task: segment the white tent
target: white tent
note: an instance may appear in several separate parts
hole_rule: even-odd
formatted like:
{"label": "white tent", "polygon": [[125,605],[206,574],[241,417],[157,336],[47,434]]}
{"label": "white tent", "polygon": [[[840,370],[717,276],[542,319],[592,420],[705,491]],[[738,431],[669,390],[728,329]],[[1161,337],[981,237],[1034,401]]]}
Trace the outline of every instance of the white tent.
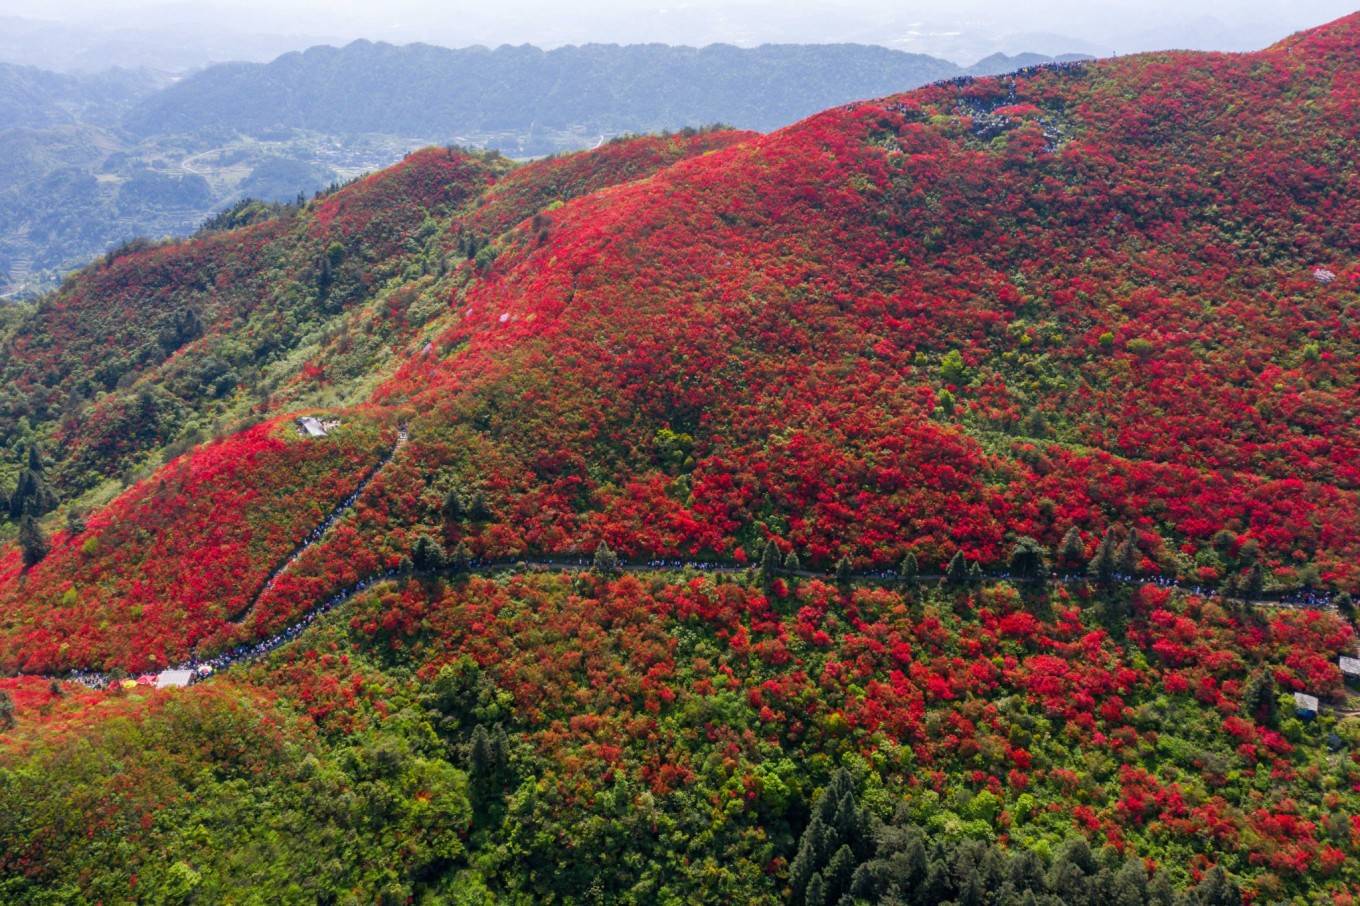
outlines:
{"label": "white tent", "polygon": [[187,669],[168,669],[156,675],[155,682],[156,688],[178,687],[187,686],[193,675],[192,671]]}

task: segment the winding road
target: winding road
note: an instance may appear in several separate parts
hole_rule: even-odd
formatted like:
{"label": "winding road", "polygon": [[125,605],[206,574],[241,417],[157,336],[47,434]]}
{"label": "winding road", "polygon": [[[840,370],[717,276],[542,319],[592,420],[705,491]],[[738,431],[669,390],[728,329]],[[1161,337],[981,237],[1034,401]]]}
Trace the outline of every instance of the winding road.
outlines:
{"label": "winding road", "polygon": [[[192,683],[231,667],[257,660],[295,639],[317,619],[375,585],[402,578],[453,578],[457,576],[590,569],[594,558],[579,556],[544,556],[530,558],[478,559],[464,565],[453,565],[437,572],[392,569],[364,578],[338,591],[304,613],[297,621],[273,636],[241,645],[211,657],[192,659],[164,670],[163,674],[188,672]],[[332,509],[290,553],[277,564],[232,623],[240,628],[245,625],[261,599],[273,588],[278,578],[310,548],[320,542],[353,507],[378,474],[393,461],[410,438],[406,427],[400,427],[396,441],[384,458],[367,472],[352,492]],[[1214,597],[1259,607],[1327,609],[1333,606],[1329,596],[1308,591],[1273,595],[1250,601],[1230,596],[1217,589],[1176,582],[1168,578],[1116,575],[1113,584],[1128,586],[1152,584],[1206,597]],[[758,566],[729,561],[670,558],[618,563],[618,571],[631,573],[682,572],[736,575],[756,571]],[[849,577],[853,583],[895,586],[908,583],[941,584],[947,580],[943,573],[920,574],[909,581],[893,570],[856,572]],[[1003,570],[983,574],[984,582],[1045,582],[1077,585],[1089,582],[1084,574],[1050,574],[1041,580],[1017,577]],[[108,684],[110,675],[91,671],[74,671],[63,674],[35,675],[47,680],[72,680],[98,689]],[[790,570],[776,569],[777,576],[835,581],[834,574],[810,570]]]}

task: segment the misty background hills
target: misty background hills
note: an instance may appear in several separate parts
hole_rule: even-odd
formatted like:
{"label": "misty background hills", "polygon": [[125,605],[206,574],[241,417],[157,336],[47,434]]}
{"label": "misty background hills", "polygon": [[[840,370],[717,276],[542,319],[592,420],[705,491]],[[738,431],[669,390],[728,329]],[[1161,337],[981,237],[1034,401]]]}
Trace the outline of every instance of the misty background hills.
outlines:
{"label": "misty background hills", "polygon": [[586,148],[623,134],[666,131],[717,123],[768,132],[836,104],[898,92],[943,78],[998,73],[1054,60],[1041,54],[993,55],[966,69],[944,59],[871,45],[845,44],[681,47],[660,44],[567,46],[546,51],[529,45],[451,49],[422,44],[394,45],[360,40],[342,47],[322,46],[283,55],[267,63],[224,63],[180,77],[145,68],[67,74],[0,62],[0,294],[15,295],[51,287],[64,272],[133,237],[184,235],[242,197],[285,201],[392,163],[414,148],[437,143],[497,149],[510,157],[524,158]]}

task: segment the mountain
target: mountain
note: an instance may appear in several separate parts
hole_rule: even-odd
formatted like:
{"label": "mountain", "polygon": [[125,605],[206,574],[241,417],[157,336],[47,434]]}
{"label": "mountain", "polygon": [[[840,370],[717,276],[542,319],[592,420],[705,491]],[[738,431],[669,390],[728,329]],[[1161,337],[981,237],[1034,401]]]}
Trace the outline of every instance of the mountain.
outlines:
{"label": "mountain", "polygon": [[1247,55],[1159,53],[958,80],[828,110],[768,135],[722,129],[617,141],[532,164],[438,148],[299,206],[244,206],[189,241],[126,247],[0,321],[0,430],[12,516],[0,557],[0,812],[0,890],[9,901],[226,901],[248,890],[277,902],[1052,902],[1211,903],[1343,901],[1360,882],[1360,721],[1338,661],[1356,651],[1352,595],[1360,591],[1360,234],[1359,14]]}
{"label": "mountain", "polygon": [[106,125],[117,121],[132,103],[164,86],[165,80],[145,71],[113,70],[90,76],[63,75],[34,68],[0,63],[0,115],[7,128],[37,128],[72,124],[81,122]]}
{"label": "mountain", "polygon": [[357,41],[342,48],[320,47],[283,56],[268,64],[219,65],[190,76],[142,105],[125,119],[135,133],[196,132],[212,127],[251,135],[289,127],[341,135],[375,133],[444,138],[481,133],[531,135],[537,131],[596,134],[669,129],[723,122],[760,131],[780,127],[825,107],[869,95],[892,92],[958,74],[958,68],[943,60],[866,45],[770,45],[749,49],[723,45],[694,48],[659,45],[583,45],[544,50],[532,46],[460,49]]}
{"label": "mountain", "polygon": [[425,45],[394,46],[360,41],[342,48],[319,46],[263,64],[243,62],[212,66],[180,79],[117,70],[94,76],[63,75],[0,65],[0,111],[9,114],[0,130],[0,266],[14,273],[15,292],[48,289],[68,270],[129,239],[187,235],[213,214],[246,197],[286,202],[391,163],[413,149],[434,143],[490,147],[521,158],[590,147],[619,134],[673,130],[720,122],[761,130],[777,128],[830,105],[901,90],[963,72],[948,61],[866,45],[781,45],[756,48],[589,45],[545,51],[529,46],[453,50]]}

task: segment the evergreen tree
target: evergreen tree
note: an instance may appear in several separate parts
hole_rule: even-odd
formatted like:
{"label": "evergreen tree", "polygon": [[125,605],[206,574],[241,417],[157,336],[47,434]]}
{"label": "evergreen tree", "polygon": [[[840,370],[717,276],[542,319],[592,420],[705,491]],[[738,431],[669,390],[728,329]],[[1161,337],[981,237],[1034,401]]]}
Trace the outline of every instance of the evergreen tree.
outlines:
{"label": "evergreen tree", "polygon": [[1107,531],[1089,565],[1088,570],[1089,576],[1102,586],[1112,585],[1118,568],[1116,556],[1117,540],[1115,530],[1112,526]]}
{"label": "evergreen tree", "polygon": [[478,491],[473,494],[468,508],[470,517],[475,521],[481,522],[486,521],[492,518],[492,513],[485,496],[482,491]]}
{"label": "evergreen tree", "polygon": [[1243,899],[1241,889],[1226,873],[1221,866],[1215,866],[1192,892],[1190,900],[1194,906],[1241,906]]}
{"label": "evergreen tree", "polygon": [[454,572],[461,573],[468,572],[471,568],[471,564],[472,558],[470,549],[465,541],[460,540],[449,559],[449,566]]}
{"label": "evergreen tree", "polygon": [[30,568],[43,560],[47,555],[50,549],[47,537],[32,514],[26,514],[21,518],[19,530],[19,542],[22,554],[22,560],[25,567]]}
{"label": "evergreen tree", "polygon": [[66,518],[67,532],[70,537],[74,537],[85,532],[87,525],[84,511],[73,507],[67,511]]}
{"label": "evergreen tree", "polygon": [[1115,557],[1116,567],[1119,574],[1131,577],[1137,575],[1139,571],[1138,567],[1141,559],[1141,555],[1136,544],[1136,534],[1131,530],[1117,549]]}
{"label": "evergreen tree", "polygon": [[447,555],[441,543],[422,533],[416,540],[411,551],[411,559],[415,569],[424,572],[439,572],[445,569],[448,564]]}
{"label": "evergreen tree", "polygon": [[977,561],[973,561],[969,566],[967,574],[967,580],[969,585],[976,588],[982,586],[984,579],[984,575],[981,566]]}
{"label": "evergreen tree", "polygon": [[853,573],[850,561],[848,557],[843,557],[836,563],[835,574],[837,584],[844,590],[848,589],[852,583],[853,579]]}
{"label": "evergreen tree", "polygon": [[786,573],[795,574],[802,569],[801,562],[797,554],[794,550],[790,550],[784,560],[783,567]]}
{"label": "evergreen tree", "polygon": [[1085,546],[1077,527],[1071,526],[1064,536],[1059,548],[1058,563],[1061,568],[1069,571],[1079,569],[1085,561]]}
{"label": "evergreen tree", "polygon": [[46,481],[44,464],[36,445],[31,445],[28,450],[25,468],[21,471],[15,487],[8,500],[8,510],[11,520],[20,520],[24,515],[43,516],[55,509],[58,502],[56,496],[51,490]]}
{"label": "evergreen tree", "polygon": [[762,557],[759,571],[762,584],[768,588],[778,573],[780,562],[779,550],[774,540],[769,540],[766,545]]}
{"label": "evergreen tree", "polygon": [[1248,601],[1257,601],[1262,597],[1264,590],[1264,570],[1259,562],[1254,562],[1243,579],[1241,590],[1242,597]]}
{"label": "evergreen tree", "polygon": [[945,578],[946,584],[953,587],[963,587],[968,581],[968,564],[961,549],[953,556],[948,565]]}
{"label": "evergreen tree", "polygon": [[1018,579],[1027,581],[1042,580],[1047,573],[1046,550],[1034,539],[1025,535],[1018,539],[1012,550],[1009,561],[1009,572]]}
{"label": "evergreen tree", "polygon": [[1148,901],[1148,880],[1146,868],[1142,860],[1136,857],[1129,857],[1110,879],[1107,900],[1110,906],[1144,906]]}
{"label": "evergreen tree", "polygon": [[842,844],[833,855],[822,875],[826,888],[826,902],[837,903],[842,895],[848,892],[853,875],[859,863],[856,857],[848,845]]}
{"label": "evergreen tree", "polygon": [[804,897],[805,906],[828,906],[828,889],[822,874],[814,873],[809,882]]}
{"label": "evergreen tree", "polygon": [[466,514],[467,510],[461,489],[456,487],[449,490],[445,497],[442,507],[442,512],[445,518],[451,521],[458,521]]}
{"label": "evergreen tree", "polygon": [[918,581],[919,575],[919,568],[917,559],[914,552],[908,551],[903,560],[899,568],[899,575],[905,584],[910,587],[914,587]]}
{"label": "evergreen tree", "polygon": [[1355,614],[1355,609],[1352,597],[1349,593],[1343,591],[1335,597],[1334,602],[1337,610],[1342,617],[1348,620],[1354,620]]}
{"label": "evergreen tree", "polygon": [[603,576],[613,576],[619,572],[619,561],[615,554],[602,539],[594,554],[593,568],[595,572]]}
{"label": "evergreen tree", "polygon": [[6,690],[0,690],[0,733],[11,729],[16,725],[15,708],[12,696],[10,692]]}
{"label": "evergreen tree", "polygon": [[318,298],[323,300],[328,297],[334,280],[333,266],[329,256],[323,255],[319,261],[316,283]]}
{"label": "evergreen tree", "polygon": [[1277,695],[1273,673],[1266,667],[1252,673],[1243,689],[1242,698],[1242,710],[1248,716],[1266,726],[1274,726],[1277,719]]}
{"label": "evergreen tree", "polygon": [[474,780],[483,780],[491,775],[495,769],[495,758],[490,737],[483,725],[479,724],[474,727],[471,737],[469,753],[469,770]]}

